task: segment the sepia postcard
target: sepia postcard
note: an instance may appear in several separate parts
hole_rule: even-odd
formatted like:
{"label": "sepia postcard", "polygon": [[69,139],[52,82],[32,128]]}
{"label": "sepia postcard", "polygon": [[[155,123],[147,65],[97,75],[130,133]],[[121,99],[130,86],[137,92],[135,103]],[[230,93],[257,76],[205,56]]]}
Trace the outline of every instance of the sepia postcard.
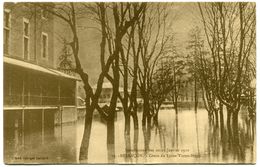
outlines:
{"label": "sepia postcard", "polygon": [[256,164],[256,2],[134,2],[4,2],[3,7],[3,90],[4,105],[3,110],[3,150],[5,164]]}

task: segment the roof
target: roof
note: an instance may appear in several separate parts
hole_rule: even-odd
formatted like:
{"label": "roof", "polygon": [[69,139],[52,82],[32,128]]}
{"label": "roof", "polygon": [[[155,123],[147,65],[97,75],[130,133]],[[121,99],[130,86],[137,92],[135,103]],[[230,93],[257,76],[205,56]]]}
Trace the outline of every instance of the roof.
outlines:
{"label": "roof", "polygon": [[[102,87],[104,89],[112,89],[113,87],[111,83],[109,82],[103,82]],[[93,87],[95,90],[97,88],[97,84],[96,83]]]}
{"label": "roof", "polygon": [[4,63],[13,65],[28,69],[44,73],[60,77],[65,78],[76,80],[78,80],[80,79],[74,76],[71,76],[69,75],[54,69],[49,68],[41,66],[27,62],[20,60],[4,56]]}
{"label": "roof", "polygon": [[[102,88],[113,88],[112,84],[109,82],[105,82],[104,84],[103,82]],[[96,86],[95,85],[95,87],[96,87]]]}
{"label": "roof", "polygon": [[[111,83],[112,82],[104,82],[102,85],[102,89],[113,89],[113,87]],[[124,88],[120,86],[119,88],[119,92],[123,92],[124,90]],[[97,87],[97,84],[93,86],[94,89],[98,88]],[[128,92],[131,92],[130,88],[129,90],[128,88]]]}

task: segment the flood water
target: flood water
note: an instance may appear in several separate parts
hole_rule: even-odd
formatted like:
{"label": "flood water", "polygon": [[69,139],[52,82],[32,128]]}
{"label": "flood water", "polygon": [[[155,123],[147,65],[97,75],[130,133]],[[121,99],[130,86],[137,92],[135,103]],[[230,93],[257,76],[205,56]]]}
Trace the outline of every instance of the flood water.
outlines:
{"label": "flood water", "polygon": [[[203,109],[198,110],[197,114],[192,110],[187,110],[179,111],[177,121],[174,109],[168,109],[159,111],[159,126],[152,126],[149,132],[140,126],[141,123],[142,113],[138,113],[139,127],[138,131],[133,131],[133,125],[131,124],[130,140],[126,140],[124,133],[124,116],[123,112],[117,112],[115,127],[115,163],[251,163],[255,162],[255,147],[254,134],[248,126],[246,117],[243,113],[239,115],[239,121],[240,149],[243,152],[242,157],[237,155],[228,145],[223,145],[220,139],[220,132],[219,127],[214,126],[209,123],[207,111]],[[55,135],[44,141],[44,143],[19,149],[19,147],[12,147],[9,145],[16,145],[9,140],[9,143],[5,143],[5,158],[10,162],[17,163],[21,162],[34,163],[79,163],[79,151],[84,129],[84,119],[80,119],[76,123],[68,124],[62,126],[56,126],[54,132]],[[101,121],[99,116],[96,112],[93,121],[90,142],[88,163],[108,163],[107,153],[106,136],[106,123]],[[37,137],[34,138],[31,142],[37,142]],[[128,148],[126,149],[126,143]]]}

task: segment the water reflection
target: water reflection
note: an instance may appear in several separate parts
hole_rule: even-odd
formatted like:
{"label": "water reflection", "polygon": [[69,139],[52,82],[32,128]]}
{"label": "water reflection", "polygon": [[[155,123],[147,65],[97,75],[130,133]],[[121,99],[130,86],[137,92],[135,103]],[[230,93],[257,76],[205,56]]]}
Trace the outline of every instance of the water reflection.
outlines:
{"label": "water reflection", "polygon": [[130,134],[126,134],[125,132],[124,136],[125,134],[125,154],[126,154],[125,158],[125,162],[127,163],[131,163],[132,161],[132,159],[130,155],[131,155],[131,143]]}
{"label": "water reflection", "polygon": [[[97,113],[93,121],[89,149],[88,163],[106,163],[110,162],[121,163],[182,163],[237,163],[253,163],[255,160],[255,120],[249,119],[245,112],[241,112],[239,116],[239,145],[230,139],[226,123],[224,128],[215,124],[213,120],[208,119],[208,113],[204,110],[200,110],[196,113],[191,110],[179,110],[177,120],[174,110],[160,110],[158,125],[139,127],[139,130],[134,130],[132,123],[130,134],[124,134],[124,113],[118,112],[113,136],[115,141],[113,145],[107,145],[107,128],[106,123],[101,121]],[[35,132],[31,132],[30,139],[25,137],[25,143],[29,142],[29,146],[22,148],[13,146],[22,145],[15,140],[5,140],[5,158],[10,158],[15,162],[20,162],[12,157],[48,157],[48,159],[35,161],[29,160],[25,161],[31,163],[35,162],[50,163],[78,163],[80,146],[83,135],[84,123],[84,118],[76,123],[64,125],[60,134],[61,127],[57,126],[54,131],[49,133],[44,143],[39,145],[31,143],[41,140]],[[139,122],[141,122],[141,111],[138,115]],[[19,137],[20,131],[13,135]],[[109,156],[114,158],[109,160]],[[226,118],[224,115],[224,123]]]}
{"label": "water reflection", "polygon": [[14,145],[12,144],[17,142],[16,138],[11,138],[9,134],[5,132],[4,147],[5,145],[4,152],[5,157],[5,162],[12,163],[41,163],[45,164],[52,163],[73,163],[77,162],[77,157],[76,140],[75,138],[76,134],[76,129],[77,125],[75,123],[73,124],[64,125],[62,131],[62,138],[61,135],[61,126],[56,126],[53,130],[44,130],[44,140],[41,134],[36,131],[30,131],[32,130],[26,132],[24,138],[24,144],[20,143]]}

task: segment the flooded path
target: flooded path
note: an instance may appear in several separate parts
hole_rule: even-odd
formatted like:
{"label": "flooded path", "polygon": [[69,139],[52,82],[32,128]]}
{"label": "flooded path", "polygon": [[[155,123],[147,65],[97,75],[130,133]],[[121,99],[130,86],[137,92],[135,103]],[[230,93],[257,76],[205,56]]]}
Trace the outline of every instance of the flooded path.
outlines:
{"label": "flooded path", "polygon": [[[150,132],[139,127],[139,131],[134,131],[133,126],[131,121],[131,132],[128,140],[124,134],[124,117],[123,112],[118,112],[115,124],[115,163],[193,163],[250,163],[254,162],[255,156],[254,143],[254,139],[249,131],[243,114],[240,113],[239,122],[241,141],[241,148],[244,153],[243,158],[237,156],[228,146],[223,146],[220,140],[220,128],[215,127],[210,124],[206,110],[198,110],[197,116],[193,110],[187,110],[179,111],[178,118],[178,125],[176,122],[176,118],[174,110],[169,109],[159,111],[159,125],[151,127]],[[5,144],[5,158],[11,158],[13,162],[21,162],[18,158],[23,158],[23,162],[34,163],[78,163],[80,146],[83,134],[84,124],[84,118],[75,123],[62,125],[64,127],[56,126],[53,137],[51,137],[42,144],[33,146],[31,142],[24,150],[12,147],[15,143],[10,142]],[[88,163],[107,163],[106,124],[101,121],[99,115],[95,114],[92,127],[89,150],[89,159]],[[29,135],[34,138],[29,141],[37,142],[37,135]],[[139,122],[141,122],[142,114],[140,111],[138,115]]]}
{"label": "flooded path", "polygon": [[[235,155],[231,152],[227,152],[223,157],[223,149],[220,140],[216,135],[220,135],[220,129],[209,126],[208,116],[206,110],[199,110],[197,115],[191,110],[180,111],[178,115],[178,126],[176,127],[175,113],[174,110],[161,110],[159,114],[159,127],[152,126],[149,139],[149,150],[146,152],[145,145],[146,135],[142,127],[139,127],[139,131],[135,132],[133,129],[133,124],[131,124],[130,145],[130,150],[126,151],[126,140],[124,134],[124,116],[122,112],[117,114],[117,120],[115,124],[115,163],[156,163],[160,162],[171,163],[215,163],[220,162],[233,163],[237,162],[242,163],[251,163],[254,159],[254,148],[252,143],[242,143],[241,141],[242,148],[245,152],[244,159],[237,159]],[[107,163],[106,130],[106,125],[100,122],[96,121],[93,124],[89,152],[89,163]],[[78,121],[78,142],[77,149],[80,149],[80,142],[82,138],[83,130],[83,121]],[[241,131],[241,135],[247,133],[245,127],[245,121],[241,115],[239,124]],[[142,115],[139,112],[138,117],[140,123],[141,121]],[[137,135],[138,141],[134,141]]]}

